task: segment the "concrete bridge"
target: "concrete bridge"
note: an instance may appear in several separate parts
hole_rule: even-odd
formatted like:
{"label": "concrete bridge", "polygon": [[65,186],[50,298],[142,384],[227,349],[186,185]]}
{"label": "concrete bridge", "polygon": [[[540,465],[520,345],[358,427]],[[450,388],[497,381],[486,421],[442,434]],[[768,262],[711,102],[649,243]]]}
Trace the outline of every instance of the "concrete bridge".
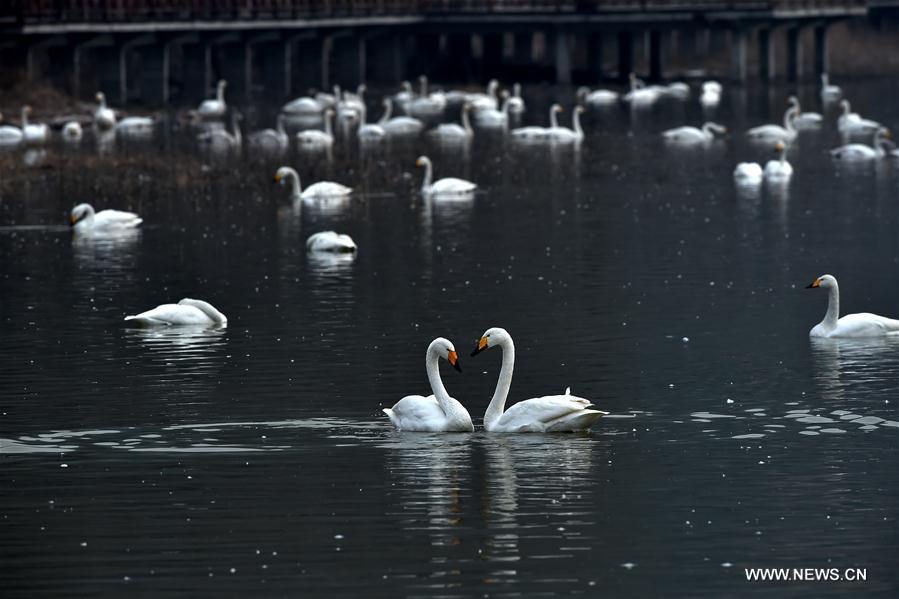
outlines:
{"label": "concrete bridge", "polygon": [[[685,54],[700,67],[724,55],[729,77],[741,82],[752,75],[764,79],[781,75],[792,81],[813,73],[803,72],[803,52],[809,45],[814,54],[814,74],[828,70],[827,30],[834,22],[899,8],[899,0],[198,0],[7,0],[0,9],[0,69],[22,68],[31,79],[47,77],[83,98],[102,88],[116,104],[137,101],[150,105],[195,101],[207,95],[218,78],[229,80],[229,98],[245,102],[256,96],[284,98],[313,87],[325,90],[335,84],[353,86],[360,82],[395,84],[419,72],[443,80],[473,82],[500,75],[507,79],[589,83],[604,78],[622,78],[635,69],[637,53],[643,57],[643,69],[648,79],[661,79],[671,58]],[[787,61],[778,72],[774,61],[775,44],[785,44]]]}

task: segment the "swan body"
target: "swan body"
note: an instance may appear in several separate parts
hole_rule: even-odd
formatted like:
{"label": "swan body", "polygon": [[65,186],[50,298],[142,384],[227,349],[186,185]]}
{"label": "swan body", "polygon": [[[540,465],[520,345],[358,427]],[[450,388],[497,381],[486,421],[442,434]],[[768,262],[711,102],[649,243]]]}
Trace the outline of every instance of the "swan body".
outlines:
{"label": "swan body", "polygon": [[[15,146],[23,142],[24,138],[24,134],[21,128],[9,125],[0,126],[0,146],[7,147]],[[0,115],[0,120],[2,120],[2,115]]]}
{"label": "swan body", "polygon": [[420,85],[420,95],[411,101],[408,112],[412,116],[420,120],[427,120],[440,117],[446,106],[446,96],[440,92],[428,93],[428,81],[426,76],[423,75],[419,77]]}
{"label": "swan body", "polygon": [[685,99],[689,97],[690,93],[690,89],[689,85],[683,82],[672,82],[663,87],[665,95],[679,99]]}
{"label": "swan body", "polygon": [[349,235],[339,234],[333,231],[325,231],[313,234],[307,239],[306,243],[307,251],[316,252],[352,253],[357,251],[357,246]]}
{"label": "swan body", "polygon": [[752,141],[762,143],[790,142],[796,138],[797,132],[794,126],[794,120],[799,112],[798,106],[790,106],[786,111],[784,115],[784,125],[767,124],[750,129],[747,133],[747,137]]}
{"label": "swan body", "polygon": [[822,102],[829,103],[839,100],[842,95],[842,91],[840,87],[835,85],[830,84],[828,73],[822,73],[821,80],[822,85],[820,94]]}
{"label": "swan body", "polygon": [[47,125],[43,123],[37,124],[29,123],[28,116],[32,111],[31,107],[26,105],[22,109],[21,114],[23,139],[26,144],[33,145],[45,144],[49,137],[49,130]]}
{"label": "swan body", "polygon": [[851,106],[848,100],[844,99],[840,102],[842,113],[838,118],[838,129],[842,134],[847,135],[857,134],[858,135],[866,135],[875,134],[882,126],[875,121],[863,118],[857,113],[851,112]]}
{"label": "swan body", "polygon": [[431,130],[427,133],[428,137],[440,142],[464,142],[473,138],[474,132],[471,126],[469,116],[471,109],[471,105],[467,103],[462,107],[461,118],[462,126],[455,123],[444,123]]}
{"label": "swan body", "polygon": [[282,113],[292,116],[299,115],[313,115],[320,116],[325,107],[317,100],[311,97],[305,96],[290,101],[284,104],[281,109]]}
{"label": "swan body", "polygon": [[661,89],[655,86],[650,87],[646,87],[644,83],[636,77],[635,73],[630,73],[629,77],[630,81],[630,91],[623,97],[624,101],[628,102],[633,106],[649,106],[657,102],[660,98],[662,94]]}
{"label": "swan body", "polygon": [[176,304],[166,304],[160,305],[155,308],[136,315],[126,316],[124,320],[145,326],[167,326],[214,325],[227,326],[227,318],[209,303],[197,299],[184,298]]}
{"label": "swan body", "polygon": [[488,348],[499,346],[503,353],[502,365],[496,389],[484,416],[484,428],[488,432],[522,433],[569,432],[585,430],[606,413],[598,410],[590,409],[592,404],[589,400],[571,395],[569,387],[564,395],[545,396],[521,401],[505,410],[505,404],[511,383],[514,366],[514,345],[508,332],[501,328],[491,328],[484,333],[472,354],[474,356]]}
{"label": "swan body", "polygon": [[306,150],[318,150],[331,148],[334,143],[334,139],[332,127],[332,120],[335,115],[335,111],[329,108],[325,112],[324,125],[326,130],[310,129],[297,132],[296,137],[299,148]]}
{"label": "swan body", "polygon": [[425,173],[422,184],[421,191],[424,196],[438,196],[468,195],[476,191],[477,185],[469,181],[457,178],[444,178],[432,183],[432,164],[429,158],[425,156],[420,156],[416,162],[416,166],[425,167]]}
{"label": "swan body", "polygon": [[789,104],[796,109],[796,113],[792,120],[795,127],[802,129],[806,129],[819,128],[823,122],[823,117],[820,113],[806,112],[802,111],[799,100],[797,96],[790,96],[788,100]]}
{"label": "swan body", "polygon": [[152,134],[155,126],[154,120],[149,117],[127,117],[115,124],[114,129],[117,134],[127,136],[147,136]]}
{"label": "swan body", "polygon": [[549,140],[554,143],[570,143],[582,141],[584,138],[584,133],[580,123],[580,115],[586,110],[581,106],[576,106],[572,112],[572,129],[567,128],[554,125],[545,131]]}
{"label": "swan body", "polygon": [[94,121],[98,128],[105,130],[111,129],[115,125],[116,121],[115,112],[107,106],[105,95],[103,92],[97,92],[95,98],[99,105],[94,114]]}
{"label": "swan body", "polygon": [[301,186],[300,178],[296,170],[290,167],[283,166],[278,169],[273,180],[283,186],[289,184],[291,185],[292,199],[297,200],[301,199],[308,200],[318,199],[341,198],[349,196],[352,192],[352,188],[343,185],[335,182],[325,181],[318,182],[303,190]]}
{"label": "swan body", "polygon": [[68,142],[80,142],[83,136],[83,130],[79,122],[75,121],[70,121],[65,124],[62,131],[63,139]]}
{"label": "swan body", "polygon": [[285,129],[284,124],[285,117],[282,115],[277,116],[277,129],[264,129],[253,133],[248,136],[248,146],[253,151],[269,154],[281,154],[287,151],[289,147],[289,137]]}
{"label": "swan body", "polygon": [[774,149],[780,154],[779,159],[768,161],[765,166],[764,173],[765,180],[776,182],[781,181],[786,181],[790,179],[793,173],[793,169],[790,163],[786,161],[787,146],[783,142],[778,142]]}
{"label": "swan body", "polygon": [[520,83],[514,83],[512,96],[508,100],[508,111],[510,114],[519,115],[524,113],[526,109],[525,103],[521,95],[521,87]]}
{"label": "swan body", "polygon": [[727,128],[712,122],[705,122],[701,128],[686,126],[670,129],[666,131],[662,134],[665,141],[672,143],[683,144],[687,145],[708,143],[714,140],[716,134],[723,134],[727,132]]}
{"label": "swan body", "polygon": [[841,338],[863,338],[899,335],[899,320],[868,313],[850,314],[839,318],[839,288],[836,278],[826,273],[816,279],[806,288],[820,288],[828,290],[829,294],[827,311],[823,320],[811,329],[810,337]]}
{"label": "swan body", "polygon": [[405,396],[392,407],[383,410],[397,430],[411,432],[473,432],[474,428],[469,412],[456,400],[450,397],[445,388],[439,373],[439,359],[446,359],[457,371],[461,372],[457,354],[451,342],[443,338],[436,338],[429,346],[426,353],[426,369],[433,395],[426,397],[418,395]]}
{"label": "swan body", "polygon": [[488,129],[507,129],[509,121],[509,98],[506,92],[504,92],[505,96],[501,109],[491,108],[483,108],[479,109],[474,112],[474,118],[475,122],[479,128]]}
{"label": "swan body", "polygon": [[72,208],[70,220],[76,234],[107,233],[114,233],[132,229],[140,225],[144,221],[136,214],[131,212],[107,209],[96,213],[91,204],[81,203]]}
{"label": "swan body", "polygon": [[890,136],[889,131],[885,128],[881,127],[877,131],[874,137],[873,146],[868,146],[863,144],[855,143],[844,145],[830,151],[831,157],[836,160],[847,162],[860,162],[873,160],[884,157],[887,154],[883,148],[884,140]]}
{"label": "swan body", "polygon": [[479,111],[486,110],[497,110],[499,106],[496,93],[499,86],[498,81],[491,79],[488,83],[486,89],[486,93],[471,93],[463,95],[466,103],[470,104],[476,116]]}
{"label": "swan body", "polygon": [[197,113],[201,118],[208,119],[216,119],[221,118],[225,115],[227,107],[224,98],[224,94],[227,83],[224,79],[217,82],[216,98],[212,99],[207,99],[202,102],[198,108]]}
{"label": "swan body", "polygon": [[242,145],[242,135],[239,123],[240,117],[236,112],[232,116],[232,133],[224,129],[215,129],[199,134],[196,139],[203,150],[216,154],[225,154],[232,151],[239,151]]}
{"label": "swan body", "polygon": [[735,167],[733,174],[735,180],[739,183],[743,183],[748,185],[761,183],[763,179],[763,171],[761,166],[758,163],[742,162]]}
{"label": "swan body", "polygon": [[591,107],[607,107],[618,103],[620,96],[618,92],[604,89],[592,90],[586,87],[582,87],[577,90],[576,96],[578,101]]}

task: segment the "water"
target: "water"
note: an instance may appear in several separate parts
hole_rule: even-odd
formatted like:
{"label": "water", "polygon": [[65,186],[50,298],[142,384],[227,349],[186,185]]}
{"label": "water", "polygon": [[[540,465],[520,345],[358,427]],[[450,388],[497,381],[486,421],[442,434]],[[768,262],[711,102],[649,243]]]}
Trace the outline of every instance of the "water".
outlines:
{"label": "water", "polygon": [[[271,179],[279,162],[212,164],[198,160],[182,132],[96,157],[88,140],[81,151],[52,148],[35,168],[21,168],[22,153],[3,154],[0,211],[0,402],[0,523],[3,595],[370,596],[374,597],[537,596],[559,593],[593,596],[896,596],[899,540],[897,448],[899,345],[888,341],[811,343],[806,333],[825,313],[825,295],[803,287],[824,271],[840,278],[843,311],[899,315],[899,165],[835,170],[826,152],[840,143],[832,126],[803,136],[789,158],[797,170],[789,188],[738,194],[730,176],[736,161],[769,159],[768,150],[746,147],[740,131],[779,118],[786,89],[767,93],[727,91],[716,118],[737,133],[706,151],[677,153],[658,144],[661,129],[704,120],[694,100],[636,116],[619,109],[587,118],[588,140],[580,152],[514,151],[497,140],[477,141],[470,156],[431,151],[437,176],[467,176],[483,188],[474,201],[432,206],[416,198],[420,144],[365,158],[338,154],[334,163],[290,159],[307,183],[327,177],[363,191],[348,204],[295,209]],[[499,369],[499,351],[467,357],[481,333],[491,325],[508,328],[519,350],[511,399],[571,390],[610,412],[590,434],[535,436],[396,434],[379,411],[405,394],[427,392],[422,354],[432,338],[446,335],[460,351],[463,375],[441,366],[445,383],[480,422]],[[124,328],[122,317],[187,296],[208,299],[230,318],[226,330],[155,331]],[[146,225],[132,240],[72,242],[66,211],[80,201],[139,211]],[[748,567],[867,568],[867,582],[747,583]],[[850,86],[855,109],[887,124],[899,124],[895,83]],[[350,233],[361,249],[355,261],[321,261],[305,254],[304,239],[323,228]],[[545,123],[549,96],[531,100],[528,122]],[[807,110],[817,107],[813,88],[802,91]]]}

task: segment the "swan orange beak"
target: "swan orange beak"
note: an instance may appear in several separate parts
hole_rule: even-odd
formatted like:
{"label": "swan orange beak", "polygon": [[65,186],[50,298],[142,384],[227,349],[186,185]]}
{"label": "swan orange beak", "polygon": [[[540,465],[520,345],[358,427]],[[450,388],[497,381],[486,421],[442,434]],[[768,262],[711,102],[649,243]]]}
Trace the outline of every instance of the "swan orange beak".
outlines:
{"label": "swan orange beak", "polygon": [[817,279],[814,281],[806,287],[807,289],[820,287],[820,279]]}
{"label": "swan orange beak", "polygon": [[471,356],[475,356],[479,353],[488,348],[488,343],[486,337],[481,337],[479,341],[477,347],[472,351]]}
{"label": "swan orange beak", "polygon": [[75,215],[71,215],[70,220],[72,225],[76,224],[78,221],[77,217]]}
{"label": "swan orange beak", "polygon": [[422,162],[419,158],[415,163],[417,167],[421,167],[423,163]]}
{"label": "swan orange beak", "polygon": [[459,372],[462,372],[457,353],[454,351],[450,351],[447,358],[448,362]]}

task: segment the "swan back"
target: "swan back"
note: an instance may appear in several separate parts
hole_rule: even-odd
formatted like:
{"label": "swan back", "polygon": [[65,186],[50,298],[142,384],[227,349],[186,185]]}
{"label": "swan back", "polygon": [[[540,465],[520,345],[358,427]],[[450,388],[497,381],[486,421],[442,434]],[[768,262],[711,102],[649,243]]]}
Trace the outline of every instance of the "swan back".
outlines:
{"label": "swan back", "polygon": [[227,319],[224,314],[223,314],[206,301],[188,298],[184,298],[177,303],[181,305],[191,306],[200,310],[210,318],[215,323],[224,325],[227,324]]}

